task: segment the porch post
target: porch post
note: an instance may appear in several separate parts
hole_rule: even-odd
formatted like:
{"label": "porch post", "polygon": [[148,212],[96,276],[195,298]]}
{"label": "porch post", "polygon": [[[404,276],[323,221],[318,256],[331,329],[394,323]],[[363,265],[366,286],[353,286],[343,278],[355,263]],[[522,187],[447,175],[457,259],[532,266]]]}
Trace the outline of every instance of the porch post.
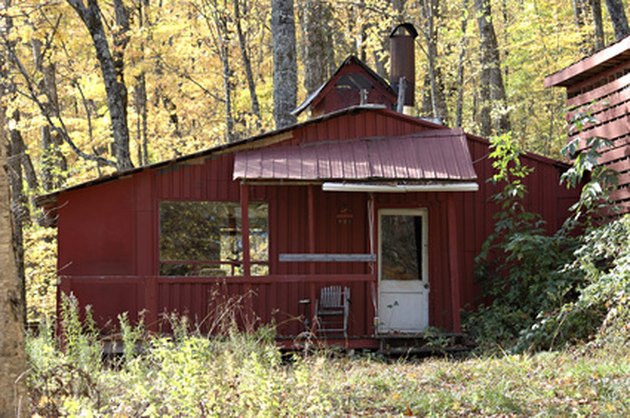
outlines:
{"label": "porch post", "polygon": [[454,332],[461,333],[461,324],[460,311],[461,307],[460,294],[460,282],[461,278],[460,271],[460,258],[457,226],[455,197],[454,193],[448,193],[447,204],[448,230],[449,263],[450,273],[451,295],[452,320]]}
{"label": "porch post", "polygon": [[[308,228],[308,252],[314,255],[316,246],[315,233],[315,220],[314,185],[307,185],[307,206]],[[308,287],[309,293],[309,298],[311,302],[311,316],[310,320],[311,326],[310,333],[316,333],[317,313],[315,312],[315,308],[317,296],[316,292],[315,283],[311,280]],[[315,262],[310,262],[308,267],[309,273],[311,275],[315,274]]]}
{"label": "porch post", "polygon": [[251,276],[250,254],[249,227],[249,214],[248,210],[249,202],[249,187],[247,184],[241,183],[240,188],[241,221],[242,244],[243,256],[243,274],[245,278]]}
{"label": "porch post", "polygon": [[[307,208],[308,216],[308,251],[311,255],[315,253],[316,245],[316,240],[315,236],[316,232],[315,218],[314,185],[307,185],[307,198],[308,210]],[[310,261],[309,266],[309,274],[315,274],[315,263]]]}
{"label": "porch post", "polygon": [[377,252],[378,234],[378,217],[376,205],[376,200],[373,192],[369,192],[367,208],[369,243],[369,253],[375,256],[374,261],[369,262],[369,272],[372,277],[372,281],[366,284],[366,293],[370,298],[367,304],[368,316],[368,323],[367,325],[368,335],[376,335],[378,331],[377,305],[378,297],[378,256]]}

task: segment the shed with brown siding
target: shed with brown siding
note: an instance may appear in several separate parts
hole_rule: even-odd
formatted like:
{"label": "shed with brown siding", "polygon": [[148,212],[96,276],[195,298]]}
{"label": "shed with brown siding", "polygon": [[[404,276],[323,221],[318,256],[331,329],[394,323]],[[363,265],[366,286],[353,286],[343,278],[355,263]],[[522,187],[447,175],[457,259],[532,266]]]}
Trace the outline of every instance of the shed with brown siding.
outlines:
{"label": "shed with brown siding", "polygon": [[585,125],[583,130],[569,133],[569,141],[579,136],[583,150],[587,139],[595,137],[602,137],[611,141],[612,145],[603,150],[600,163],[619,172],[618,190],[613,193],[612,197],[625,214],[630,212],[630,36],[549,76],[545,80],[545,87],[561,86],[567,88],[567,120],[571,121],[584,115],[592,116],[596,121]]}

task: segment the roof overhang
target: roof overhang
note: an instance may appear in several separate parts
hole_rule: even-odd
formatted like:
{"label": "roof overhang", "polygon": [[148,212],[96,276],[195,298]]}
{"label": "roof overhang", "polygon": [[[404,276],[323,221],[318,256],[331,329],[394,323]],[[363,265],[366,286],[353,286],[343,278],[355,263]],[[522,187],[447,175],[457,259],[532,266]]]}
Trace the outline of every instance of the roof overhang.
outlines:
{"label": "roof overhang", "polygon": [[450,183],[444,182],[436,182],[424,184],[400,184],[366,183],[346,183],[326,182],[322,184],[322,191],[339,192],[364,192],[387,193],[402,193],[425,192],[473,192],[478,191],[479,185],[475,182],[454,182]]}
{"label": "roof overhang", "polygon": [[253,148],[266,147],[293,138],[294,132],[298,129],[303,128],[330,120],[368,112],[383,114],[387,117],[405,121],[426,129],[436,130],[445,129],[445,127],[419,118],[415,118],[375,105],[362,105],[351,107],[310,119],[300,123],[231,143],[223,144],[179,157],[114,173],[36,197],[35,204],[52,212],[58,204],[58,198],[60,194],[118,180],[146,171],[156,169],[166,169],[181,164],[190,164],[203,161],[208,158],[214,158],[222,154],[233,153]]}
{"label": "roof overhang", "polygon": [[358,183],[386,182],[393,183],[434,183],[469,182],[478,179],[469,152],[466,136],[461,129],[439,129],[395,137],[364,138],[356,140],[347,140],[325,141],[297,145],[279,146],[240,152],[235,155],[233,179],[251,183],[307,182]]}
{"label": "roof overhang", "polygon": [[604,71],[630,59],[630,35],[613,44],[573,64],[550,75],[545,78],[544,83],[545,87],[559,86],[568,87],[592,76],[597,73]]}

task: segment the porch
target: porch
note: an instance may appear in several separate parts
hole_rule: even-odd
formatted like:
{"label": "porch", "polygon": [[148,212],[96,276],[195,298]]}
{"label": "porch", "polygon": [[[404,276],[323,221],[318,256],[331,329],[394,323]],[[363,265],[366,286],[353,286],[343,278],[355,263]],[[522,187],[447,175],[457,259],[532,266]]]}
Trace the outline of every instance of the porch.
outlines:
{"label": "porch", "polygon": [[[96,325],[106,333],[115,332],[118,315],[126,311],[133,323],[141,316],[150,332],[172,332],[168,314],[184,315],[203,333],[213,334],[227,313],[235,310],[237,324],[242,330],[272,323],[280,341],[291,342],[306,330],[323,337],[316,326],[315,305],[323,287],[349,288],[350,308],[345,307],[343,332],[326,333],[327,342],[339,337],[344,346],[377,347],[377,334],[420,334],[430,326],[460,333],[462,267],[466,266],[462,250],[464,196],[478,189],[463,131],[446,130],[396,138],[378,138],[255,149],[139,175],[133,179],[105,186],[114,190],[89,194],[77,204],[64,206],[59,240],[60,246],[61,293],[76,295],[81,306],[92,305]],[[84,219],[85,230],[74,225]]]}
{"label": "porch", "polygon": [[[148,331],[156,333],[172,333],[171,314],[187,317],[192,328],[202,333],[212,334],[220,332],[226,321],[236,320],[236,324],[240,329],[250,330],[269,323],[275,327],[279,344],[288,348],[296,342],[296,338],[307,329],[323,341],[350,348],[378,348],[378,341],[374,339],[376,315],[376,276],[365,274],[344,275],[273,275],[254,277],[175,277],[145,276],[60,276],[60,289],[61,293],[74,295],[79,301],[81,306],[91,305],[96,325],[105,334],[117,333],[118,324],[117,315],[126,311],[131,322],[136,323],[142,318]],[[310,327],[314,322],[314,305],[321,288],[333,284],[351,289],[352,298],[348,318],[347,338],[342,334],[318,335],[317,326]]]}

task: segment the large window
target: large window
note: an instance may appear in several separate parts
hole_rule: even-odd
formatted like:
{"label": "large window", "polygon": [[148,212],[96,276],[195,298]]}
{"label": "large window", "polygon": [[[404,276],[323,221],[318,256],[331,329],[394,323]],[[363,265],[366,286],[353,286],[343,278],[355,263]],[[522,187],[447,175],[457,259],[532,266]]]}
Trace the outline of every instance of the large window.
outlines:
{"label": "large window", "polygon": [[[163,201],[160,205],[160,274],[164,276],[237,276],[243,274],[243,257],[241,233],[241,211],[239,203],[231,202],[175,201]],[[251,271],[253,275],[268,275],[268,211],[266,203],[254,202],[249,205],[250,245]]]}

